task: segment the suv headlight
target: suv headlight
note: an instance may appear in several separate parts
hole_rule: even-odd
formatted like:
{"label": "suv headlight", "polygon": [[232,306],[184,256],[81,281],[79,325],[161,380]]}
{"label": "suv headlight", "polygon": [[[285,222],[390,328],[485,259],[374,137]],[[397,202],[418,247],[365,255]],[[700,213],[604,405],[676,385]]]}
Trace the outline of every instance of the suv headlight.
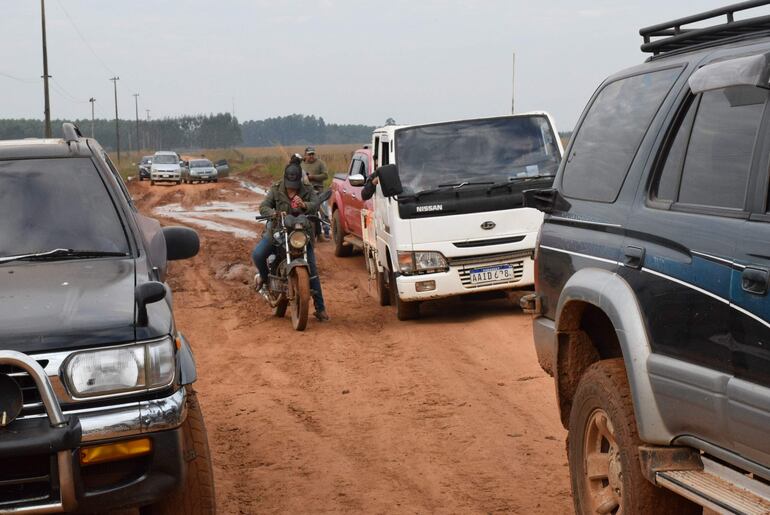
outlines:
{"label": "suv headlight", "polygon": [[402,252],[399,250],[398,255],[399,267],[402,274],[407,275],[446,272],[449,268],[448,264],[444,256],[440,252],[430,251]]}
{"label": "suv headlight", "polygon": [[73,398],[89,397],[146,390],[166,386],[173,380],[175,368],[174,345],[170,337],[162,340],[147,343],[79,352],[71,355],[65,365],[64,372],[66,383]]}
{"label": "suv headlight", "polygon": [[292,247],[296,249],[300,249],[304,248],[306,244],[308,239],[306,233],[302,230],[295,230],[290,233],[289,239],[289,243]]}

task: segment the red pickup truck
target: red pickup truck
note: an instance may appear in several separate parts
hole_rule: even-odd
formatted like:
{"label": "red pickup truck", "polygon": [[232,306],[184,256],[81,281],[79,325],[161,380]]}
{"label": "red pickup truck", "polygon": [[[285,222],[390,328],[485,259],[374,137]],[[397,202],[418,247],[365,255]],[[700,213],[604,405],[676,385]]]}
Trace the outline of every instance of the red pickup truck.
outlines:
{"label": "red pickup truck", "polygon": [[366,201],[362,200],[361,191],[365,180],[374,169],[372,152],[368,145],[364,147],[355,151],[347,173],[335,174],[331,185],[332,195],[329,201],[329,205],[331,213],[332,233],[336,257],[349,256],[354,248],[363,249],[363,242],[361,215],[362,209],[373,210],[372,199]]}

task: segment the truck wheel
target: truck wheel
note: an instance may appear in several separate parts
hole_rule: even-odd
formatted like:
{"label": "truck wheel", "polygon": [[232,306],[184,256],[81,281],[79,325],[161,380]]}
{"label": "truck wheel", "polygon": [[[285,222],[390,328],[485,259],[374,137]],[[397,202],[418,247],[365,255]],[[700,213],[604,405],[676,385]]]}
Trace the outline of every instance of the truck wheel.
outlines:
{"label": "truck wheel", "polygon": [[580,380],[570,412],[568,442],[567,446],[574,505],[576,514],[621,513],[627,515],[653,513],[675,513],[679,514],[700,513],[701,508],[669,491],[655,486],[644,478],[640,464],[638,447],[643,443],[638,436],[634,413],[633,402],[622,357],[598,362],[591,365]]}
{"label": "truck wheel", "polygon": [[388,289],[390,296],[390,304],[396,307],[397,316],[398,320],[403,321],[416,319],[420,317],[419,308],[419,302],[407,302],[400,299],[396,285],[395,276],[393,272],[390,272],[390,279]]}
{"label": "truck wheel", "polygon": [[334,243],[334,254],[338,257],[346,257],[351,255],[352,251],[352,247],[343,245],[345,234],[342,228],[339,212],[339,210],[335,210],[332,217],[332,235]]}
{"label": "truck wheel", "polygon": [[377,272],[377,290],[379,305],[382,306],[386,306],[390,305],[390,295],[388,287],[385,281],[385,272]]}
{"label": "truck wheel", "polygon": [[155,185],[155,181],[151,179],[150,182],[151,186],[154,186]]}
{"label": "truck wheel", "polygon": [[180,489],[167,495],[163,500],[155,504],[141,508],[140,513],[144,515],[214,515],[216,511],[214,481],[206,430],[202,413],[197,398],[197,394],[192,388],[188,386],[187,397],[188,413],[187,418],[182,426],[184,450],[188,468],[184,486]]}

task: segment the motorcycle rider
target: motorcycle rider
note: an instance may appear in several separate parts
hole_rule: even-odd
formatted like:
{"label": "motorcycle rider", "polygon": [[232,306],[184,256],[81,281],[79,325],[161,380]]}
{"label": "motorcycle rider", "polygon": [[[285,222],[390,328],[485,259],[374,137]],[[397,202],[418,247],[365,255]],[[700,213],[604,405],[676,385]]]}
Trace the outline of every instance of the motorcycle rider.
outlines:
{"label": "motorcycle rider", "polygon": [[[276,212],[293,213],[301,212],[312,215],[317,212],[319,205],[319,200],[313,188],[303,183],[301,167],[296,162],[291,162],[285,169],[283,179],[272,186],[260,206],[260,215],[265,216],[273,216]],[[326,321],[330,319],[326,311],[315,257],[312,237],[307,246],[307,259],[310,270],[310,286],[312,291],[315,310],[314,316],[320,321]],[[252,260],[260,273],[254,284],[258,291],[269,274],[267,263],[268,258],[273,252],[270,224],[267,224],[262,240],[257,244],[252,253]]]}

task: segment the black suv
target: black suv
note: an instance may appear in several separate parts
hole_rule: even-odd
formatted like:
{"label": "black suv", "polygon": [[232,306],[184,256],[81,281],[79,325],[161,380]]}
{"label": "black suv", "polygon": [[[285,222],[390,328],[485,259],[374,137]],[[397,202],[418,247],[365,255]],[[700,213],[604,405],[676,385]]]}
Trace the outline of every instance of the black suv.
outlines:
{"label": "black suv", "polygon": [[182,227],[161,228],[158,222],[138,213],[120,176],[97,141],[83,138],[73,124],[63,124],[64,139],[0,141],[0,513],[93,512],[138,505],[144,513],[214,514],[213,478],[203,418],[192,386],[197,374],[189,344],[174,325],[170,290],[164,282],[168,260],[187,258],[197,254],[199,243],[196,232]]}
{"label": "black suv", "polygon": [[569,431],[568,454],[575,507],[578,513],[688,513],[704,506],[720,512],[770,513],[770,204],[768,200],[770,149],[770,16],[748,18],[743,11],[770,2],[747,2],[642,29],[643,51],[654,54],[643,64],[609,77],[596,91],[580,119],[552,189],[526,192],[526,204],[546,212],[536,253],[536,294],[522,299],[522,307],[535,313],[534,338],[541,367],[555,378],[562,422]]}

